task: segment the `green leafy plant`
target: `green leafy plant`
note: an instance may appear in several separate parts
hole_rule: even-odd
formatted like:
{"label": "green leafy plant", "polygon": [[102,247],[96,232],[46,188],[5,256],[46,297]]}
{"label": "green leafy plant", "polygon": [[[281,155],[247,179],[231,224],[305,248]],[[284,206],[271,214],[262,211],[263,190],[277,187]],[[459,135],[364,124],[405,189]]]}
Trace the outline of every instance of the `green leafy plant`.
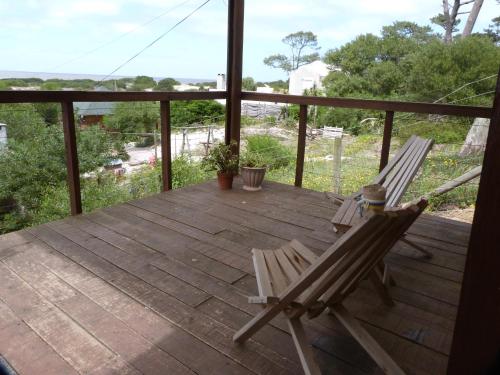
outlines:
{"label": "green leafy plant", "polygon": [[251,153],[247,151],[242,155],[240,157],[240,164],[242,167],[257,168],[266,168],[267,164],[264,159],[262,155],[258,154]]}
{"label": "green leafy plant", "polygon": [[246,150],[249,154],[258,155],[262,160],[264,164],[268,165],[269,169],[281,168],[287,166],[292,162],[294,157],[293,154],[292,149],[284,145],[275,137],[268,135],[253,135],[246,138],[247,145]]}
{"label": "green leafy plant", "polygon": [[231,142],[231,144],[227,145],[223,143],[219,143],[210,149],[208,155],[203,159],[202,164],[205,169],[224,173],[236,173],[238,169],[238,156],[232,151],[236,144],[235,142]]}

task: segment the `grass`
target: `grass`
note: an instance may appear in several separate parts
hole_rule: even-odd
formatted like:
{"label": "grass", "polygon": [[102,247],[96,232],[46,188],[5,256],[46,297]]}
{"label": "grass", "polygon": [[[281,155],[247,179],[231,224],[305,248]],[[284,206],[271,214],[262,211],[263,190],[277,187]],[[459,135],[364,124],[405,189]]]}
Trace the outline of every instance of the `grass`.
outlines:
{"label": "grass", "polygon": [[[410,186],[402,201],[405,202],[427,194],[444,183],[457,177],[480,164],[483,160],[481,155],[476,156],[462,157],[458,155],[461,145],[457,143],[448,144],[437,144],[429,154],[423,166]],[[346,136],[343,141],[343,158],[341,168],[341,193],[346,195],[358,190],[364,185],[369,184],[378,173],[380,152],[382,137],[378,135],[363,135],[355,137]],[[333,161],[328,156],[333,154],[333,141],[321,138],[317,138],[307,142],[303,181],[303,187],[319,191],[332,191],[333,185]],[[441,196],[430,200],[429,209],[434,210],[469,207],[475,203],[477,192],[477,181],[472,181]],[[295,162],[292,162],[288,167],[269,170],[266,178],[270,180],[293,185],[295,177]],[[405,138],[394,137],[392,141],[391,154],[395,153],[404,142]]]}

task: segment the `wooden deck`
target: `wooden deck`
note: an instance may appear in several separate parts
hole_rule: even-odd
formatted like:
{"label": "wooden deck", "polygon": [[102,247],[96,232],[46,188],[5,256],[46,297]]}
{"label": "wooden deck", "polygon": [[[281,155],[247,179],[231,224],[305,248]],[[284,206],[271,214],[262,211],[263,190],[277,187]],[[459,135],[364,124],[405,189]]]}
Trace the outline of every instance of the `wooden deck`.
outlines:
{"label": "wooden deck", "polygon": [[[47,224],[0,237],[0,353],[21,374],[301,374],[301,367],[283,319],[276,319],[242,347],[232,343],[232,334],[261,308],[247,303],[246,296],[257,293],[250,251],[252,247],[273,248],[295,238],[319,253],[336,240],[330,221],[336,206],[321,193],[268,182],[263,191],[251,194],[238,189],[222,193],[210,182]],[[366,283],[346,301],[346,306],[409,374],[445,374],[458,300],[470,225],[425,215],[411,228],[411,238],[435,255],[426,261],[406,245],[397,245],[386,258],[398,285],[390,289],[397,303],[392,309],[382,305]],[[305,324],[318,361],[325,374],[382,374],[366,353],[331,317],[324,315]]]}

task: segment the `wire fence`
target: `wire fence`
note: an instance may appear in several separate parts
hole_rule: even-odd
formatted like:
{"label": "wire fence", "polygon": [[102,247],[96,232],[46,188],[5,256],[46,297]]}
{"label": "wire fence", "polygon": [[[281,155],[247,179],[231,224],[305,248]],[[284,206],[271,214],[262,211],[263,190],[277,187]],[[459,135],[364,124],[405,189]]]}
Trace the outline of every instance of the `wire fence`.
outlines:
{"label": "wire fence", "polygon": [[[161,190],[161,137],[156,117],[151,129],[135,127],[136,131],[108,128],[100,123],[95,126],[80,126],[78,130],[78,145],[82,174],[82,199],[85,212],[157,193]],[[37,185],[37,178],[55,179],[51,167],[57,165],[64,173],[57,172],[59,183],[52,183],[31,192],[37,199],[24,205],[33,225],[66,216],[69,211],[65,178],[64,156],[64,143],[61,126],[55,126],[60,131],[45,133],[46,121],[51,120],[60,125],[61,112],[57,104],[49,111],[32,106],[0,106],[0,123],[7,122],[7,139],[25,137],[25,141],[32,137],[33,149],[41,154],[36,158],[25,159],[26,163],[35,163],[34,168],[25,168],[34,175],[25,184]],[[383,118],[376,118],[356,136],[346,131],[342,141],[341,160],[337,163],[333,140],[325,137],[320,129],[309,129],[307,135],[303,182],[303,187],[319,191],[331,191],[336,188],[342,194],[349,194],[369,183],[378,173],[382,140]],[[411,134],[439,138],[402,201],[408,201],[425,194],[482,163],[484,144],[469,142],[468,147],[475,150],[469,154],[461,153],[472,119],[459,120],[449,117],[440,118],[412,114],[396,119],[391,147],[392,156]],[[184,111],[196,120],[189,123],[180,121],[172,128],[171,143],[173,162],[173,188],[198,183],[213,178],[215,174],[204,171],[200,162],[216,142],[223,141],[225,133],[223,122],[225,115],[204,116],[194,112]],[[295,178],[297,143],[297,124],[290,120],[282,121],[266,116],[260,119],[243,119],[241,151],[257,154],[264,159],[267,167],[267,179],[293,185]],[[474,205],[477,192],[477,179],[431,201],[430,210],[460,210]],[[0,201],[0,214],[13,208],[12,201]],[[159,112],[156,103],[148,103],[147,110]],[[98,154],[103,156],[100,166],[92,159]],[[37,149],[38,143],[48,142],[45,149]],[[12,195],[18,199],[23,191],[14,191]],[[36,124],[30,122],[35,114],[39,117]],[[48,167],[45,174],[34,171]],[[449,128],[453,136],[445,136]],[[135,114],[132,108],[125,113]],[[37,134],[31,131],[38,125]]]}

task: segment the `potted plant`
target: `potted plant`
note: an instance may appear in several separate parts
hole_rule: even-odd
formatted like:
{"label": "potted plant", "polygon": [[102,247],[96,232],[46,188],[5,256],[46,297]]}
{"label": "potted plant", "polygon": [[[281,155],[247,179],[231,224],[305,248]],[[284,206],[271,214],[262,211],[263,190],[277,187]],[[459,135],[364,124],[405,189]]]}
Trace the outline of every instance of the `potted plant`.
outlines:
{"label": "potted plant", "polygon": [[234,174],[236,174],[238,170],[238,156],[231,151],[235,145],[233,141],[229,146],[223,143],[219,143],[213,146],[209,151],[207,156],[203,160],[203,164],[206,169],[217,171],[218,183],[221,190],[227,190],[232,188]]}
{"label": "potted plant", "polygon": [[261,186],[266,172],[266,164],[264,160],[261,155],[247,152],[241,158],[241,174],[243,181],[243,189],[249,191],[257,191],[261,190]]}

